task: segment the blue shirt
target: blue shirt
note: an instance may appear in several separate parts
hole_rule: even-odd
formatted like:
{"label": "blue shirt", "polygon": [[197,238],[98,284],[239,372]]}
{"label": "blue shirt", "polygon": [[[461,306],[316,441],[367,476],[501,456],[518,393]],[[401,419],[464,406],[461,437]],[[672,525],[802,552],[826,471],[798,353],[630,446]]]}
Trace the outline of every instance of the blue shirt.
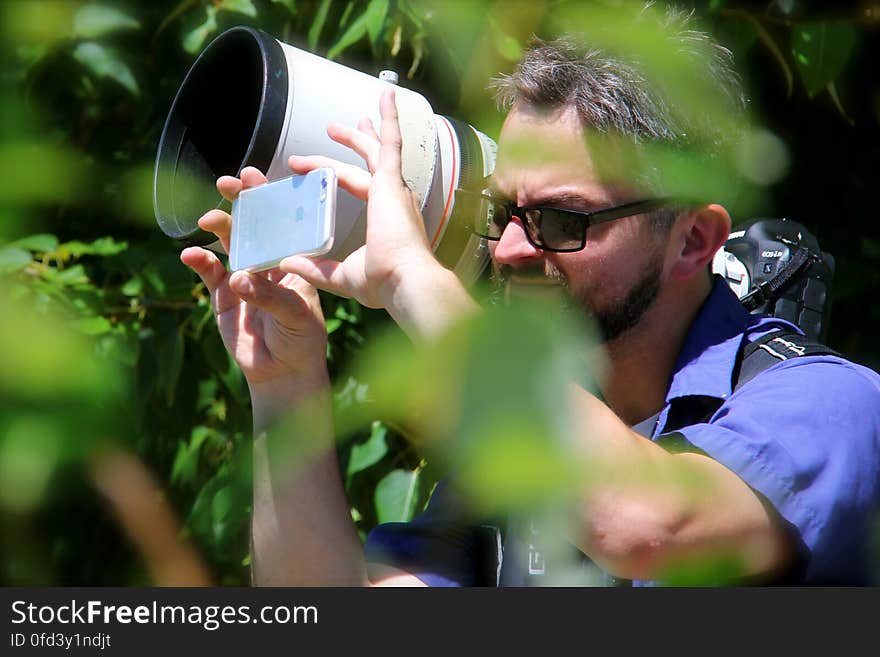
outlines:
{"label": "blue shirt", "polygon": [[[662,443],[674,433],[688,449],[697,448],[733,471],[773,507],[801,550],[800,567],[793,580],[807,584],[870,584],[870,533],[880,501],[880,376],[866,368],[832,355],[804,356],[780,361],[735,391],[732,382],[742,345],[775,330],[798,331],[792,324],[776,318],[750,315],[721,277],[716,277],[713,289],[693,323],[673,369],[669,389],[651,438]],[[446,485],[438,487],[426,512],[410,523],[379,525],[370,534],[365,545],[367,560],[394,565],[417,576],[430,585],[495,584],[486,580],[496,548],[489,528],[462,516],[453,492]]]}

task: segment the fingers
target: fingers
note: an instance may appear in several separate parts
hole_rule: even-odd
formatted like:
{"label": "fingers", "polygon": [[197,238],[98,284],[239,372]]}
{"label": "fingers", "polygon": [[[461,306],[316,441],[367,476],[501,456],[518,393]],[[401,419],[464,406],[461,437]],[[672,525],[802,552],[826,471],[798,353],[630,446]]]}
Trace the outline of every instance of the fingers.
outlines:
{"label": "fingers", "polygon": [[298,275],[312,285],[342,297],[349,297],[353,296],[350,288],[349,281],[345,278],[341,263],[330,259],[310,258],[302,256],[291,256],[281,261],[279,268],[283,271]]}
{"label": "fingers", "polygon": [[213,252],[197,247],[189,247],[182,252],[180,258],[183,263],[195,271],[206,286],[211,297],[214,313],[219,316],[240,303],[239,298],[231,291],[226,283],[227,271],[224,265]]}
{"label": "fingers", "polygon": [[389,180],[402,180],[401,173],[401,157],[402,141],[395,99],[394,88],[389,88],[382,93],[380,100],[381,131],[380,135],[379,162],[375,172],[387,176]]}
{"label": "fingers", "polygon": [[324,156],[300,156],[292,155],[288,161],[289,166],[294,173],[303,174],[320,167],[332,167],[336,172],[339,186],[362,200],[366,200],[371,180],[371,174],[360,167],[340,162]]}
{"label": "fingers", "polygon": [[242,181],[236,177],[228,175],[224,175],[219,178],[216,183],[216,186],[221,195],[228,201],[234,201],[242,188]]}
{"label": "fingers", "polygon": [[206,231],[214,233],[218,238],[225,251],[229,254],[230,246],[231,216],[224,211],[217,209],[213,209],[202,216],[198,221],[199,227]]}
{"label": "fingers", "polygon": [[[297,290],[281,286],[264,276],[255,275],[248,272],[238,271],[230,276],[229,285],[233,292],[249,304],[269,313],[283,325],[287,327],[296,329],[302,325],[304,317],[312,312],[306,298]],[[302,292],[307,293],[307,289]]]}
{"label": "fingers", "polygon": [[205,249],[198,247],[190,247],[182,251],[180,258],[182,262],[196,272],[207,288],[209,293],[213,295],[222,282],[227,273],[225,266],[214,253]]}
{"label": "fingers", "polygon": [[255,167],[248,166],[241,171],[238,177],[227,175],[222,176],[217,180],[216,187],[223,197],[228,201],[234,201],[240,192],[245,189],[265,184],[267,180],[266,176]]}
{"label": "fingers", "polygon": [[[363,158],[371,172],[375,172],[378,165],[379,153],[379,140],[368,119],[362,119],[357,129],[345,125],[334,123],[329,124],[327,128],[328,136],[335,141],[350,148]],[[366,124],[370,126],[369,132],[365,132],[362,127]]]}
{"label": "fingers", "polygon": [[359,121],[358,125],[358,129],[374,140],[378,144],[379,140],[379,136],[372,122],[368,117],[364,117]]}
{"label": "fingers", "polygon": [[246,189],[262,185],[268,182],[267,177],[258,169],[249,165],[240,171],[240,177],[242,184],[242,188]]}

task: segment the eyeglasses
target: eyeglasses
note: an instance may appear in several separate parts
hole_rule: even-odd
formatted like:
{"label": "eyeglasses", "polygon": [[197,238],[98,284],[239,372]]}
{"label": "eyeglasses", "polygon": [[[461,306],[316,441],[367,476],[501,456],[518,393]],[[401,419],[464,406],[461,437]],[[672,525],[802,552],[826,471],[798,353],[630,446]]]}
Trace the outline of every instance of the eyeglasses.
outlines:
{"label": "eyeglasses", "polygon": [[581,212],[549,207],[520,207],[508,200],[482,193],[477,193],[464,190],[456,190],[473,198],[479,198],[480,208],[475,214],[474,233],[493,242],[499,240],[511,219],[516,216],[521,219],[528,241],[538,249],[555,252],[572,252],[582,250],[586,244],[586,231],[590,226],[652,211],[672,203],[673,199],[663,198],[642,200],[592,212]]}

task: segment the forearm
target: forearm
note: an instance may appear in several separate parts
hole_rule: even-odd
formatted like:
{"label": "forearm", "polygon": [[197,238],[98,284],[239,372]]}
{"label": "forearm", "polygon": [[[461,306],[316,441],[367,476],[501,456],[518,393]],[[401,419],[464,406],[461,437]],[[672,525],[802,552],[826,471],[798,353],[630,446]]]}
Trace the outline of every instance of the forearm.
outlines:
{"label": "forearm", "polygon": [[734,473],[709,457],[699,454],[671,454],[658,445],[634,432],[596,398],[581,390],[575,394],[579,411],[577,418],[582,452],[594,475],[584,486],[575,517],[572,539],[580,549],[613,574],[633,579],[660,579],[674,568],[686,564],[736,561],[743,575],[757,575],[771,572],[785,564],[790,556],[786,537],[771,511],[766,508],[757,494]]}
{"label": "forearm", "polygon": [[253,472],[254,482],[253,515],[253,578],[256,585],[310,586],[315,585],[358,586],[367,583],[361,544],[352,521],[337,462],[332,422],[330,387],[326,376],[315,378],[290,382],[267,389],[252,389],[255,429]]}
{"label": "forearm", "polygon": [[444,267],[431,256],[422,265],[410,267],[396,274],[395,280],[387,285],[383,304],[393,319],[413,340],[437,337],[453,323],[478,311],[478,306],[454,273]]}

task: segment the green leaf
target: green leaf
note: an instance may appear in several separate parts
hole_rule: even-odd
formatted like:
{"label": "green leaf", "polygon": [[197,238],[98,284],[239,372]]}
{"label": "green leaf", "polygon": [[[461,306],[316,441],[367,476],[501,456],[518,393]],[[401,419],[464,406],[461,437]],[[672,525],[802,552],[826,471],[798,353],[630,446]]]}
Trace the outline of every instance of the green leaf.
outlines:
{"label": "green leaf", "polygon": [[326,329],[328,334],[331,334],[337,330],[342,324],[342,320],[337,318],[330,318],[326,320]]}
{"label": "green leaf", "polygon": [[210,35],[216,31],[218,26],[216,21],[217,7],[213,5],[209,5],[206,9],[206,17],[203,23],[184,35],[182,43],[184,50],[191,54],[195,54],[199,52]]}
{"label": "green leaf", "polygon": [[412,518],[415,511],[418,498],[419,470],[410,471],[402,469],[396,469],[384,477],[377,486],[375,491],[374,500],[379,523],[408,521]]}
{"label": "green leaf", "polygon": [[73,27],[73,34],[74,38],[93,39],[117,31],[123,30],[140,29],[139,21],[118,9],[109,6],[94,4],[90,4],[82,7],[74,16]]}
{"label": "green leaf", "polygon": [[137,365],[140,352],[140,343],[137,331],[130,326],[116,325],[113,332],[105,334],[98,342],[99,350],[107,359],[120,363],[126,367],[133,368]]}
{"label": "green leaf", "polygon": [[756,34],[777,62],[786,80],[787,97],[790,97],[793,91],[794,81],[794,77],[786,58],[777,44],[775,39],[766,28],[762,25],[758,19],[753,16],[748,16],[749,22],[754,29]]}
{"label": "green leaf", "polygon": [[365,13],[365,18],[367,25],[367,31],[372,44],[377,45],[380,39],[389,7],[389,0],[371,0]]}
{"label": "green leaf", "polygon": [[227,530],[229,516],[233,506],[233,494],[230,486],[226,485],[219,489],[213,497],[211,504],[211,515],[213,523],[213,530],[214,538],[218,543],[222,542]]}
{"label": "green leaf", "polygon": [[346,26],[353,10],[355,4],[355,0],[349,0],[339,20],[338,26],[340,30]]}
{"label": "green leaf", "polygon": [[0,275],[12,273],[22,269],[32,262],[32,257],[30,252],[23,249],[7,246],[0,249]]}
{"label": "green leaf", "polygon": [[184,353],[184,342],[182,332],[178,327],[165,335],[159,345],[158,354],[158,374],[156,383],[160,392],[164,394],[164,398],[168,407],[172,406],[178,382],[182,368]]}
{"label": "green leaf", "polygon": [[172,467],[170,478],[170,483],[174,484],[179,483],[189,483],[194,479],[197,462],[187,444],[182,441],[178,441],[178,449]]}
{"label": "green leaf", "polygon": [[198,470],[200,449],[206,438],[215,432],[211,428],[199,425],[192,430],[189,442],[179,441],[178,449],[172,469],[170,481],[174,483],[194,483]]}
{"label": "green leaf", "polygon": [[137,276],[124,283],[120,288],[121,293],[126,296],[137,296],[141,294],[143,290],[143,280]]}
{"label": "green leaf", "polygon": [[367,34],[367,13],[360,16],[353,22],[339,39],[328,51],[326,55],[327,59],[333,60],[346,49],[360,40]]}
{"label": "green leaf", "polygon": [[97,78],[108,78],[118,83],[132,94],[138,96],[140,92],[139,87],[130,69],[113,50],[94,42],[85,42],[78,45],[74,51],[73,57]]}
{"label": "green leaf", "polygon": [[74,329],[84,334],[93,336],[103,334],[112,330],[112,325],[110,321],[104,317],[99,316],[95,317],[84,318],[76,320],[71,323]]}
{"label": "green leaf", "polygon": [[18,239],[8,245],[9,246],[36,252],[46,252],[53,251],[58,248],[58,239],[54,235],[48,234],[35,234]]}
{"label": "green leaf", "polygon": [[792,29],[792,53],[808,94],[812,98],[827,87],[843,70],[855,45],[856,31],[850,23],[842,21],[804,23]]}
{"label": "green leaf", "polygon": [[221,10],[239,13],[246,15],[253,18],[257,17],[257,10],[252,1],[253,0],[221,0],[217,5],[218,9]]}
{"label": "green leaf", "polygon": [[386,442],[387,428],[380,422],[374,421],[372,425],[372,431],[366,442],[353,446],[351,452],[346,473],[347,478],[370,467],[381,460],[388,453],[388,447]]}
{"label": "green leaf", "polygon": [[296,15],[296,0],[271,0],[275,4],[279,4],[287,8],[290,13]]}
{"label": "green leaf", "polygon": [[514,37],[503,30],[494,19],[490,18],[489,23],[496,49],[501,56],[510,61],[516,62],[521,58],[523,49],[519,41]]}
{"label": "green leaf", "polygon": [[77,265],[64,269],[57,269],[51,268],[44,271],[43,276],[46,280],[60,286],[77,286],[90,284],[90,281],[82,265]]}
{"label": "green leaf", "polygon": [[776,0],[775,4],[784,15],[791,15],[794,11],[796,7],[796,3],[795,0]]}
{"label": "green leaf", "polygon": [[86,243],[76,240],[61,244],[58,248],[58,254],[64,261],[72,257],[76,258],[86,255],[110,256],[119,254],[128,248],[128,242],[117,242],[113,237],[105,237],[97,239],[90,243]]}
{"label": "green leaf", "polygon": [[201,342],[202,351],[206,361],[211,368],[220,375],[227,374],[230,369],[230,363],[228,353],[223,343],[219,331],[213,327],[203,335]]}
{"label": "green leaf", "polygon": [[308,36],[307,40],[310,51],[316,51],[320,33],[325,23],[331,4],[332,0],[323,0],[317,11],[314,21],[308,32]]}

